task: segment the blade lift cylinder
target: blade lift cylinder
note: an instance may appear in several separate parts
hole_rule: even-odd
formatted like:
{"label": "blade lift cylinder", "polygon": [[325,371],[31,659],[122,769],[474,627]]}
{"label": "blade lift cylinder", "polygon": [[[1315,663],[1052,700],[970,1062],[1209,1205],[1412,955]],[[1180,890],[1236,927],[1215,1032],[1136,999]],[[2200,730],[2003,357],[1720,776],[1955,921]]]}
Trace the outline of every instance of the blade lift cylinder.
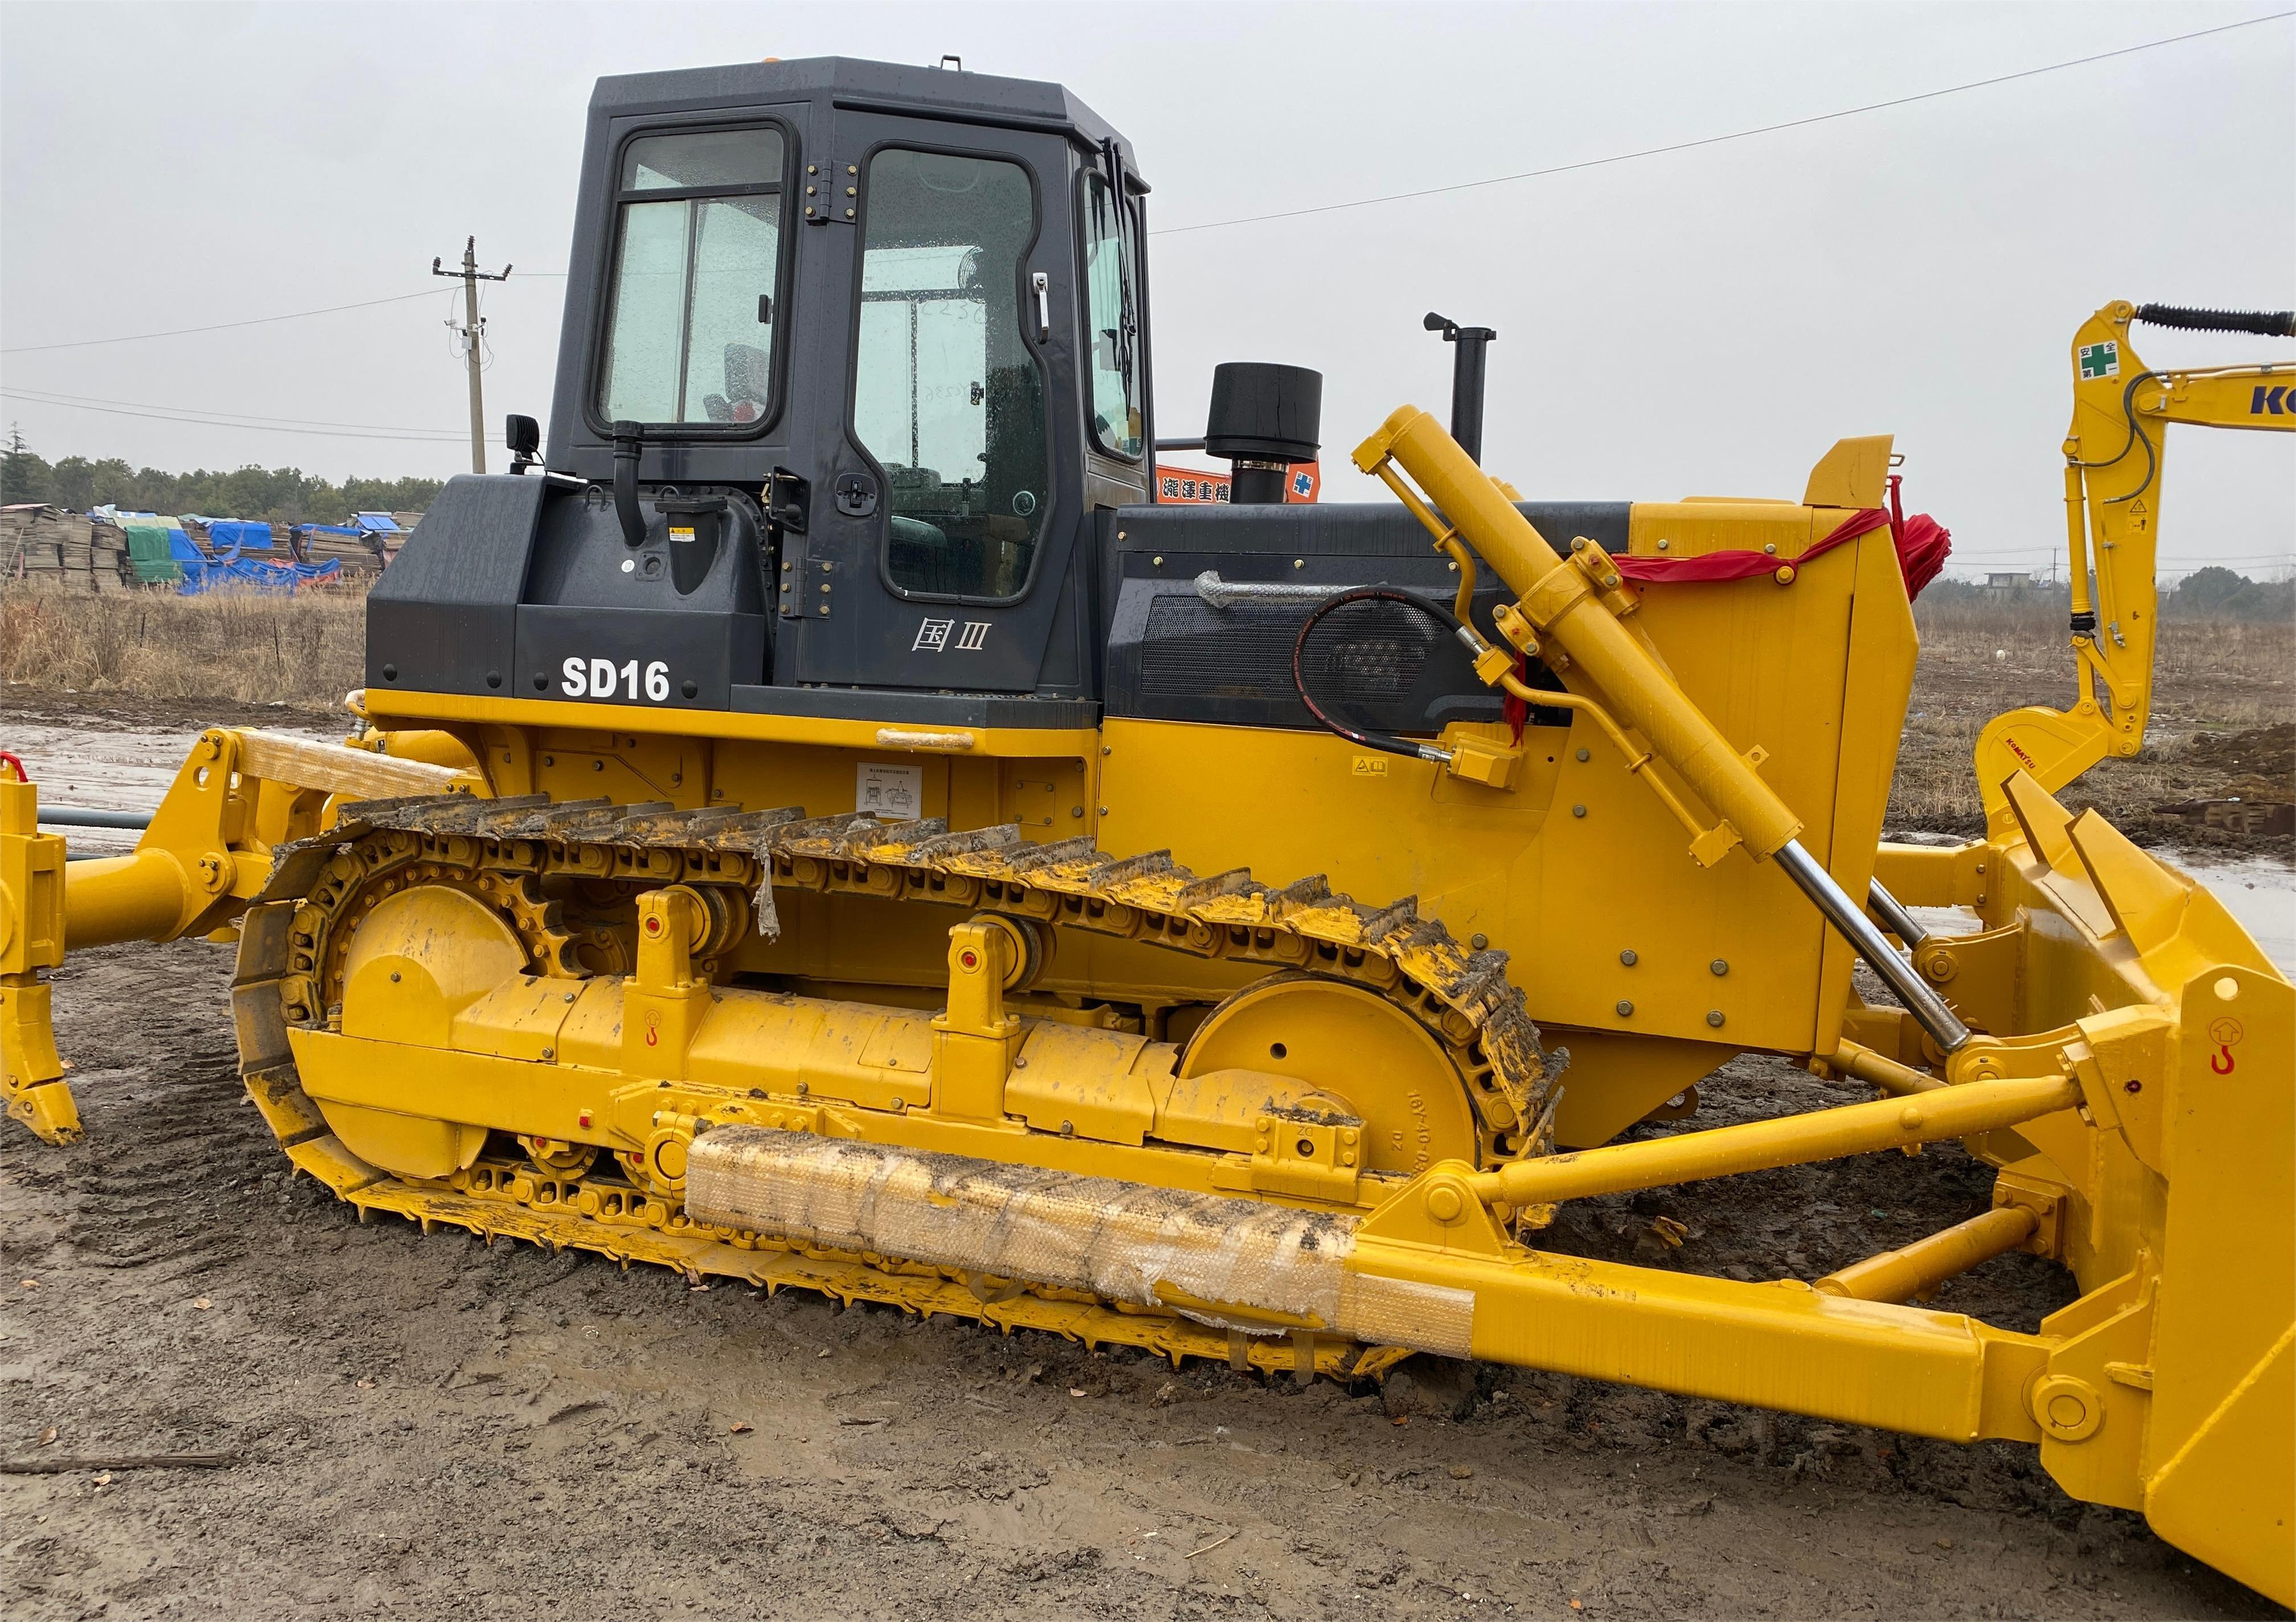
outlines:
{"label": "blade lift cylinder", "polygon": [[[1521,598],[1529,621],[1569,657],[1569,668],[1723,819],[1719,832],[1759,860],[1773,858],[1896,994],[1928,1035],[1948,1054],[1966,1044],[1972,1034],[1944,1000],[1893,947],[1865,911],[1798,842],[1803,824],[1600,595],[1597,586],[1617,587],[1617,577],[1595,576],[1558,554],[1499,487],[1430,414],[1406,405],[1353,453],[1357,468],[1382,478],[1439,539],[1456,531]],[[1398,465],[1418,487],[1412,490],[1394,471]]]}

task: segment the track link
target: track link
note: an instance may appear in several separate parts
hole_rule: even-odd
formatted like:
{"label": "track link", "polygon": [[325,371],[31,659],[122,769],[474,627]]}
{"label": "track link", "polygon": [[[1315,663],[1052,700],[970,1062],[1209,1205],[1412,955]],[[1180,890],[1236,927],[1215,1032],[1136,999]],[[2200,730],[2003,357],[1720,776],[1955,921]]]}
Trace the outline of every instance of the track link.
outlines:
{"label": "track link", "polygon": [[348,804],[327,835],[284,847],[243,920],[234,1000],[242,1078],[291,1160],[359,1208],[501,1238],[676,1267],[697,1285],[714,1274],[773,1290],[796,1284],[840,1298],[1060,1333],[1074,1340],[1136,1344],[1177,1363],[1194,1356],[1267,1369],[1363,1377],[1403,1356],[1299,1331],[1288,1339],[1227,1333],[1165,1311],[1148,1312],[1055,1289],[971,1278],[889,1259],[790,1247],[693,1222],[676,1201],[608,1177],[557,1178],[529,1163],[488,1156],[447,1181],[405,1180],[367,1166],[336,1139],[299,1083],[286,1030],[325,1024],[346,946],[365,909],[407,883],[447,883],[483,897],[512,920],[537,974],[577,978],[594,971],[544,881],[568,877],[644,889],[673,884],[737,893],[753,927],[770,939],[779,933],[775,889],[844,893],[1025,917],[1047,926],[1140,940],[1180,953],[1332,976],[1370,988],[1410,1012],[1444,1044],[1466,1083],[1484,1165],[1551,1151],[1555,1082],[1503,951],[1466,951],[1410,899],[1373,907],[1332,892],[1320,876],[1271,889],[1241,870],[1197,876],[1161,851],[1119,858],[1084,839],[1032,844],[1013,824],[951,833],[940,819],[890,823],[850,815],[808,819],[798,807],[755,812],[452,795]]}

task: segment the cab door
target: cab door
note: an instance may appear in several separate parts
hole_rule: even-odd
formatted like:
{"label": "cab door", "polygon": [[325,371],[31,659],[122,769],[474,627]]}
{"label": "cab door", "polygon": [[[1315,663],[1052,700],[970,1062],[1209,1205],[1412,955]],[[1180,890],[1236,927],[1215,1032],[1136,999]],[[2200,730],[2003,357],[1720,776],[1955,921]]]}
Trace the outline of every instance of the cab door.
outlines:
{"label": "cab door", "polygon": [[843,410],[816,442],[809,535],[789,571],[783,613],[795,655],[780,679],[822,684],[1017,692],[1034,690],[1084,516],[1070,144],[1056,134],[840,111],[830,186],[804,201],[830,211],[826,223],[805,226],[849,242]]}

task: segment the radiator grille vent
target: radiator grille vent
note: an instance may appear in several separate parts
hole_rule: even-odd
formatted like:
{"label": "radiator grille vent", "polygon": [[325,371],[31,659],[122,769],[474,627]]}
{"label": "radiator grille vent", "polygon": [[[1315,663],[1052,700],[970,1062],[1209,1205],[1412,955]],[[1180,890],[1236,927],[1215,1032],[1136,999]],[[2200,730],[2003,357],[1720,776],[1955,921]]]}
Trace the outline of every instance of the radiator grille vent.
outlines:
{"label": "radiator grille vent", "polygon": [[[1312,604],[1248,602],[1217,610],[1194,595],[1158,596],[1150,608],[1139,668],[1144,695],[1167,699],[1207,696],[1249,698],[1289,697],[1292,692],[1291,653]],[[1442,636],[1439,627],[1391,603],[1349,603],[1324,619],[1309,641],[1301,663],[1311,690],[1326,704],[1365,704],[1393,700],[1415,685]]]}

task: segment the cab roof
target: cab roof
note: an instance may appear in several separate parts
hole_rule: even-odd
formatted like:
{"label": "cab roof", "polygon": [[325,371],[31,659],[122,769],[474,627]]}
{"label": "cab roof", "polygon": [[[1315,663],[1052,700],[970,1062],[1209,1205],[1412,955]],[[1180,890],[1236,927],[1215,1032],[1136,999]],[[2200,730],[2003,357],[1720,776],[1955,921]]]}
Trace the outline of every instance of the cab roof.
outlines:
{"label": "cab roof", "polygon": [[1062,132],[1094,149],[1113,140],[1134,184],[1142,190],[1130,145],[1117,130],[1061,84],[844,57],[816,57],[603,77],[596,82],[590,105],[593,115],[608,117],[826,99],[840,109]]}

